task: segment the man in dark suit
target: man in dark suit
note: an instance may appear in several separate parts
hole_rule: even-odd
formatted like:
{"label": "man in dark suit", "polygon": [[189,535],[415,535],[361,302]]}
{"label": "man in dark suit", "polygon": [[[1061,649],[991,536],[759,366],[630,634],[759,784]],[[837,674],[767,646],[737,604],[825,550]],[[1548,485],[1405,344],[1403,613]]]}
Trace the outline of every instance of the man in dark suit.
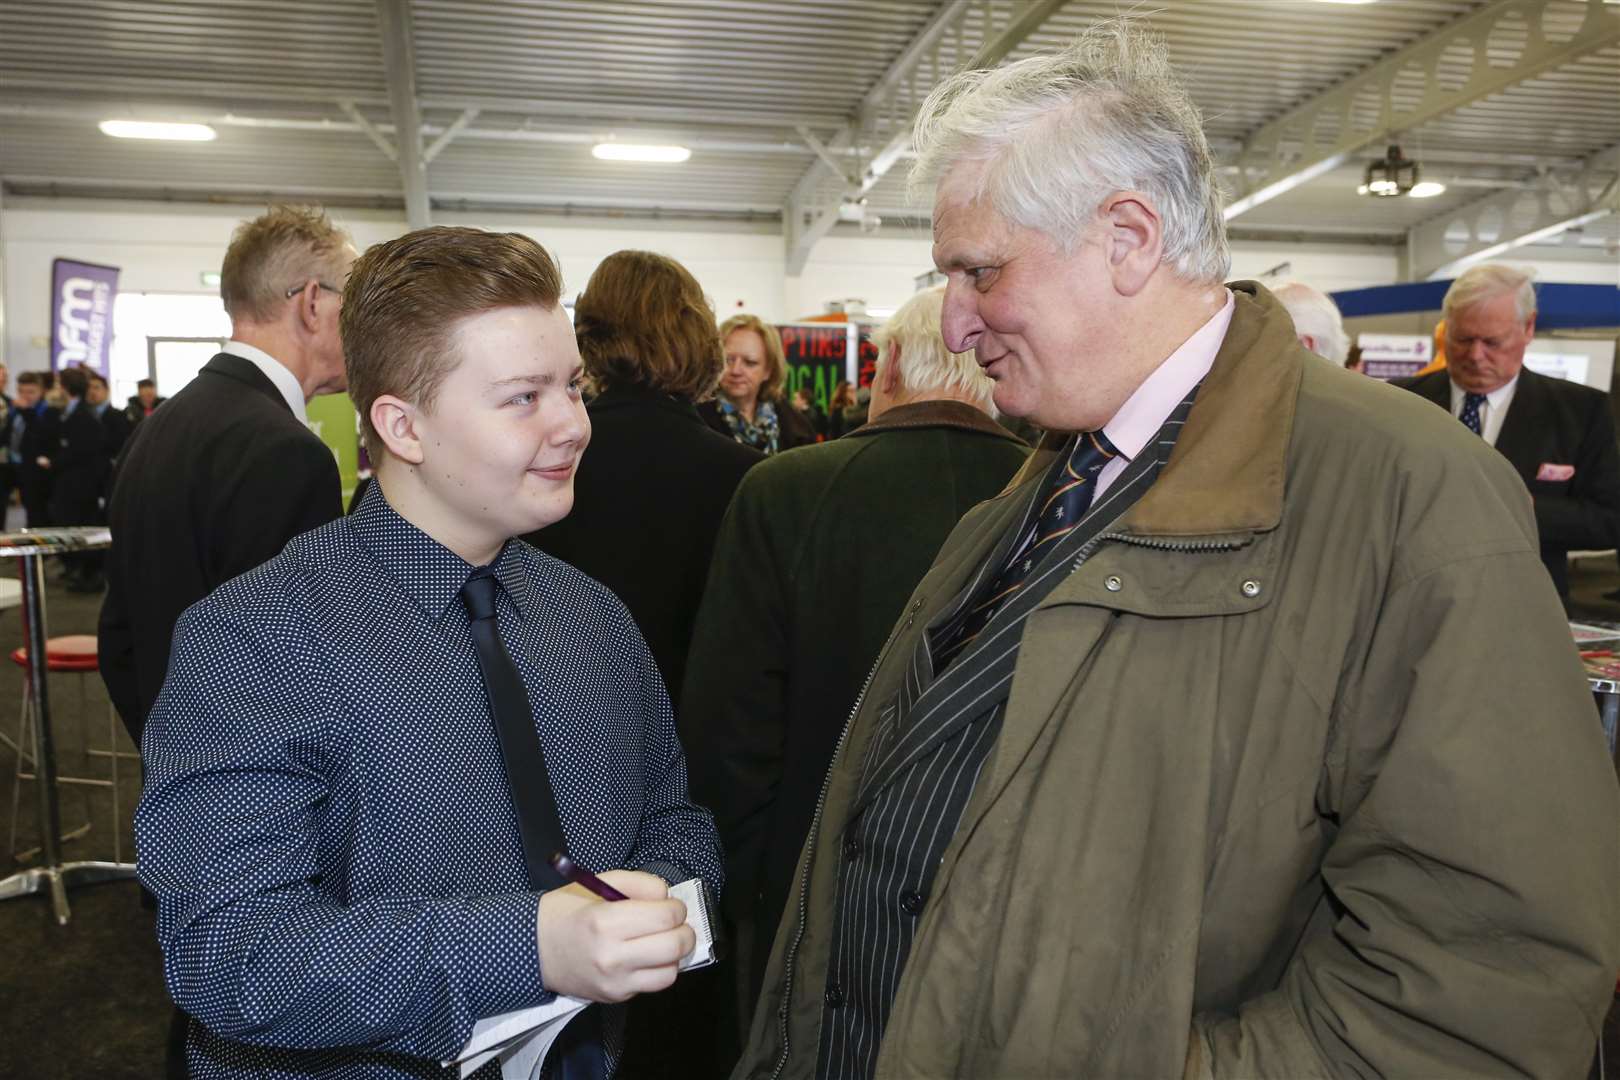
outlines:
{"label": "man in dark suit", "polygon": [[1567,553],[1571,550],[1608,549],[1620,546],[1620,450],[1605,393],[1579,384],[1546,377],[1523,368],[1524,352],[1534,335],[1537,302],[1529,276],[1503,265],[1485,264],[1467,270],[1448,290],[1442,305],[1446,326],[1446,369],[1396,383],[1445,408],[1504,455],[1523,479],[1532,497],[1543,559],[1561,597],[1568,601]]}
{"label": "man in dark suit", "polygon": [[14,473],[27,526],[36,528],[47,524],[50,481],[49,471],[38,464],[45,450],[45,434],[50,410],[43,399],[45,383],[41,373],[30,371],[18,375],[16,399],[7,415],[5,433],[6,457]]}
{"label": "man in dark suit", "polygon": [[[50,472],[52,483],[49,511],[53,525],[78,526],[99,524],[103,518],[101,501],[108,462],[105,433],[98,417],[85,399],[89,384],[88,374],[81,368],[71,367],[58,372],[58,382],[68,397],[39,463]],[[103,586],[101,552],[85,552],[63,556],[66,589],[77,592],[99,592]]]}
{"label": "man in dark suit", "polygon": [[106,451],[110,464],[117,459],[132,429],[132,424],[124,411],[110,406],[110,389],[106,379],[98,373],[91,372],[88,376],[89,384],[86,393],[86,403],[102,426],[106,443]]}
{"label": "man in dark suit", "polygon": [[694,631],[688,679],[677,716],[690,757],[694,797],[714,812],[728,858],[727,915],[738,925],[739,961],[748,967],[743,1021],[755,997],[827,766],[843,725],[879,649],[945,537],[969,508],[999,492],[1027,457],[1028,447],[992,419],[991,384],[969,354],[950,354],[940,337],[941,290],[913,296],[876,337],[881,355],[872,390],[869,422],[835,441],[788,451],[763,461],[743,478],[720,530],[709,580]]}
{"label": "man in dark suit", "polygon": [[108,593],[99,626],[101,671],[115,705],[136,743],[167,672],[171,633],[180,613],[219,585],[275,556],[289,539],[342,514],[339,479],[334,456],[305,425],[304,402],[317,395],[346,388],[338,320],[343,282],[356,254],[350,240],[317,209],[278,207],[238,228],[222,264],[221,295],[233,325],[232,339],[168,405],[141,422],[126,448],[108,514],[115,541],[108,557]]}

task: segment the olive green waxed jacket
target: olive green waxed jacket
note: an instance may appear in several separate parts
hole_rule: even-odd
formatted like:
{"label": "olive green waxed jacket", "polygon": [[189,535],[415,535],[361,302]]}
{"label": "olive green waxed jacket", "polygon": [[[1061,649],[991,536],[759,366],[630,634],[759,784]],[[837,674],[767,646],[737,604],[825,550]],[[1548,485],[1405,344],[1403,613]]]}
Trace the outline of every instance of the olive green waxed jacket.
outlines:
{"label": "olive green waxed jacket", "polygon": [[[1261,286],[1241,282],[1228,334],[1164,472],[1028,619],[1000,737],[938,872],[898,991],[876,1069],[882,1079],[1016,1080],[1050,1077],[1584,1077],[1620,966],[1620,792],[1555,590],[1541,562],[1526,488],[1498,453],[1423,400],[1327,364],[1298,348],[1289,317]],[[833,767],[775,947],[749,1045],[735,1078],[814,1077],[843,827],[878,713],[896,694],[917,638],[1015,520],[1052,453],[1037,452],[1006,494],[969,512],[946,543],[891,636]]]}

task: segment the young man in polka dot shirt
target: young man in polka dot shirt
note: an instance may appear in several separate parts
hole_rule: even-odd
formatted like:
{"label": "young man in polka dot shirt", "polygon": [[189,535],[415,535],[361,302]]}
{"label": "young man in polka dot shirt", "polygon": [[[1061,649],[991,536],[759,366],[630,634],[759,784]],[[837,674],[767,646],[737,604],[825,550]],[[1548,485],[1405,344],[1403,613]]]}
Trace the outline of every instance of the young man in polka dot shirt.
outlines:
{"label": "young man in polka dot shirt", "polygon": [[[632,619],[606,588],[513,538],[563,518],[571,509],[573,474],[591,432],[579,392],[580,363],[555,266],[537,243],[518,235],[436,227],[373,248],[356,264],[344,294],[342,325],[350,389],[362,416],[378,480],[353,515],[295,538],[280,555],[195,604],[178,623],[169,673],[144,735],[147,786],[136,820],[142,881],[156,895],[169,992],[193,1019],[187,1051],[193,1078],[440,1078],[478,1019],[542,1003],[558,992],[604,1003],[574,1021],[593,1041],[552,1059],[551,1076],[611,1076],[623,1024],[619,1001],[669,986],[694,940],[668,885],[697,875],[719,892],[722,861],[711,816],[688,801],[686,768],[659,673]],[[463,585],[493,575],[496,634],[518,671],[570,854],[631,899],[609,905],[575,886],[538,890],[508,776]]]}

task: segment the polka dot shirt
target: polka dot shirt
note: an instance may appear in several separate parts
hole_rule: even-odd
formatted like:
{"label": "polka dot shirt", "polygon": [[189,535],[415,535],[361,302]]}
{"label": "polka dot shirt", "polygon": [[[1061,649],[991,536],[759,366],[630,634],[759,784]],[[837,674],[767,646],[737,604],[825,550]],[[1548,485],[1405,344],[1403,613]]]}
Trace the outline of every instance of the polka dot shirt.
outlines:
{"label": "polka dot shirt", "polygon": [[[474,568],[397,515],[374,485],[356,513],[296,538],[273,560],[225,585],[187,611],[176,626],[169,674],[144,731],[146,788],[135,818],[141,880],[158,897],[160,938],[170,994],[193,1019],[188,1050],[192,1076],[348,1080],[455,1075],[437,1064],[463,1046],[476,1019],[547,1001],[535,932],[538,896],[527,890],[521,841],[460,589]],[[712,818],[688,801],[686,766],[659,673],[631,617],[607,588],[515,539],[497,556],[500,634],[523,676],[570,851],[584,866],[642,868],[673,882],[701,875],[718,894],[723,866]],[[603,1023],[613,1057],[623,1018],[610,1008]]]}

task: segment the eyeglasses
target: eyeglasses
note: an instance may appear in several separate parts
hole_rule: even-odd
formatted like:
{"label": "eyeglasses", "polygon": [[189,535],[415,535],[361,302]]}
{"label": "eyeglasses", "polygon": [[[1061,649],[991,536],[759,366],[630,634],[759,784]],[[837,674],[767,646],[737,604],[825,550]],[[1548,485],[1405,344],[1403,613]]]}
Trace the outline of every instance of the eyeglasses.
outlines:
{"label": "eyeglasses", "polygon": [[[308,282],[300,284],[288,289],[284,294],[285,299],[290,299],[307,288]],[[319,288],[336,294],[341,295],[342,290],[320,281],[316,279],[315,283]]]}

